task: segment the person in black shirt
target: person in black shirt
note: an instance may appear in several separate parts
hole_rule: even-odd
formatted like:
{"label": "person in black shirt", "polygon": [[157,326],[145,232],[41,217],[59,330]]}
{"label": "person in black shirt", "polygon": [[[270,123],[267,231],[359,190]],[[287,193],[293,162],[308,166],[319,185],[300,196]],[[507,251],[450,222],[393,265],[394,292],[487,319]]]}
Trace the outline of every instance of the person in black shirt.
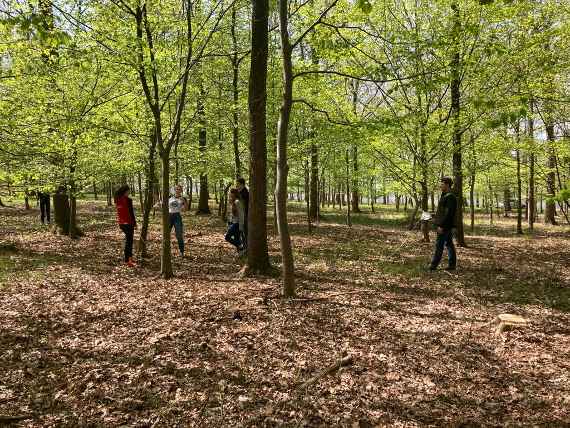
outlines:
{"label": "person in black shirt", "polygon": [[37,192],[40,208],[41,216],[41,220],[42,224],[49,224],[51,219],[50,218],[50,194],[45,192]]}
{"label": "person in black shirt", "polygon": [[237,182],[237,188],[239,192],[240,196],[240,201],[244,206],[245,211],[244,220],[244,224],[243,231],[241,231],[242,245],[244,249],[247,247],[248,227],[248,221],[249,199],[249,192],[245,184],[245,179],[241,177],[236,180]]}
{"label": "person in black shirt", "polygon": [[453,229],[455,226],[455,222],[457,206],[457,198],[451,190],[453,183],[452,179],[444,176],[441,180],[441,187],[442,194],[438,204],[434,222],[437,227],[437,238],[435,244],[435,251],[429,269],[436,270],[442,258],[444,246],[447,248],[448,256],[448,266],[445,270],[455,270],[457,257],[455,246],[453,240]]}

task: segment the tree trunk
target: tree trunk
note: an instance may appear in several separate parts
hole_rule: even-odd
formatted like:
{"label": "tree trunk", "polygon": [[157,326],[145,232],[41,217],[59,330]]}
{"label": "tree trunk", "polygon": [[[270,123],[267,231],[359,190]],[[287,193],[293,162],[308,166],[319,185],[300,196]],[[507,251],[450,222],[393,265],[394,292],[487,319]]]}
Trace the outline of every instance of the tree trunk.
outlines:
{"label": "tree trunk", "polygon": [[279,236],[282,260],[283,296],[292,298],[295,294],[294,269],[294,263],[287,217],[287,188],[288,164],[287,154],[288,132],[292,104],[293,84],[293,75],[291,55],[292,51],[289,40],[288,27],[288,0],[279,0],[279,14],[282,58],[283,74],[283,90],[278,124],[277,145],[277,164],[275,196],[276,217]]}
{"label": "tree trunk", "polygon": [[474,189],[476,178],[475,168],[472,169],[470,180],[470,227],[472,235],[474,233],[475,223],[475,204]]}
{"label": "tree trunk", "polygon": [[232,128],[232,141],[234,156],[234,174],[236,178],[241,177],[241,163],[239,149],[239,70],[238,47],[236,32],[236,8],[235,3],[232,7],[231,26],[231,32],[233,52],[231,58],[233,75],[232,76],[232,93],[233,97]]}
{"label": "tree trunk", "polygon": [[318,154],[318,149],[316,144],[312,143],[310,149],[311,168],[310,181],[310,214],[312,222],[318,219]]}
{"label": "tree trunk", "polygon": [[556,193],[555,184],[555,179],[556,157],[554,151],[555,136],[554,131],[554,125],[550,122],[545,124],[547,136],[547,145],[548,143],[547,152],[548,157],[547,160],[547,165],[548,171],[546,174],[546,188],[547,192],[546,207],[544,217],[544,222],[547,224],[557,225],[556,216],[556,211],[554,198]]}
{"label": "tree trunk", "polygon": [[207,136],[206,127],[205,110],[203,101],[204,93],[203,87],[202,85],[200,91],[201,95],[198,100],[197,110],[200,123],[199,133],[198,137],[200,158],[202,166],[202,170],[200,174],[200,186],[199,199],[197,211],[197,214],[210,214],[209,199],[208,176],[205,170],[205,155],[207,144]]}
{"label": "tree trunk", "polygon": [[154,205],[154,191],[156,184],[155,162],[156,156],[156,148],[157,140],[154,134],[150,138],[147,155],[146,176],[146,185],[144,201],[144,205],[142,205],[143,216],[139,239],[139,246],[138,250],[140,259],[148,258],[147,245],[148,234],[150,219],[150,215]]}
{"label": "tree trunk", "polygon": [[113,187],[111,182],[110,181],[106,183],[107,196],[107,206],[110,207],[113,205],[113,201],[112,203],[113,197]]}
{"label": "tree trunk", "polygon": [[349,150],[347,147],[346,152],[345,160],[346,166],[346,187],[347,205],[346,203],[347,209],[347,214],[346,221],[348,226],[351,227],[352,225],[351,213],[350,194],[350,186],[349,182],[350,178],[350,173],[349,154]]}
{"label": "tree trunk", "polygon": [[253,272],[266,272],[270,269],[267,238],[267,157],[266,134],[267,69],[268,51],[268,18],[269,4],[268,0],[252,0],[251,37],[251,54],[249,84],[249,115],[250,137],[249,147],[250,153],[250,197],[248,221],[248,258],[246,271]]}
{"label": "tree trunk", "polygon": [[306,159],[304,166],[304,175],[305,181],[304,194],[304,198],[306,206],[307,221],[308,227],[308,232],[312,234],[312,224],[310,212],[310,202],[307,196],[309,194],[310,184],[309,165]]}
{"label": "tree trunk", "polygon": [[[523,234],[522,225],[522,190],[521,169],[520,150],[518,147],[516,151],[517,173],[517,234]],[[518,128],[517,126],[517,140],[518,138]]]}
{"label": "tree trunk", "polygon": [[172,257],[170,237],[171,235],[168,201],[170,172],[170,157],[168,152],[161,153],[162,193],[163,194],[161,206],[162,210],[161,216],[162,222],[162,240],[161,263],[161,276],[165,279],[169,279],[173,277]]}
{"label": "tree trunk", "polygon": [[459,33],[461,29],[459,5],[455,0],[451,5],[453,16],[454,50],[451,65],[451,71],[452,75],[451,84],[451,106],[453,121],[453,156],[454,192],[457,198],[456,234],[458,246],[462,247],[466,246],[464,234],[463,219],[464,202],[463,195],[463,189],[462,154],[461,141],[462,133],[460,125],[460,96],[461,74],[460,49]]}

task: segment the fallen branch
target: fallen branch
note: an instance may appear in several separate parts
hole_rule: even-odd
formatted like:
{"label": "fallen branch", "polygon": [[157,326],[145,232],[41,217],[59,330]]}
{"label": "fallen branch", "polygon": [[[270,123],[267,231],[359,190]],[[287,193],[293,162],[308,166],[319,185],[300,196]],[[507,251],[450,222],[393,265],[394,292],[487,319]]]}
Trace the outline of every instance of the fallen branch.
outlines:
{"label": "fallen branch", "polygon": [[353,364],[353,356],[348,356],[339,360],[333,364],[329,366],[307,381],[298,387],[296,391],[301,391],[307,388],[315,383],[325,376],[332,373],[338,371],[341,367],[345,367]]}
{"label": "fallen branch", "polygon": [[326,300],[330,298],[345,295],[362,293],[367,292],[372,292],[369,290],[356,290],[358,291],[341,292],[337,293],[333,293],[326,296],[309,298],[295,298],[289,299],[290,301],[297,302],[302,302],[317,301]]}
{"label": "fallen branch", "polygon": [[5,424],[17,422],[29,419],[31,419],[35,416],[31,415],[1,415],[0,413],[0,424]]}

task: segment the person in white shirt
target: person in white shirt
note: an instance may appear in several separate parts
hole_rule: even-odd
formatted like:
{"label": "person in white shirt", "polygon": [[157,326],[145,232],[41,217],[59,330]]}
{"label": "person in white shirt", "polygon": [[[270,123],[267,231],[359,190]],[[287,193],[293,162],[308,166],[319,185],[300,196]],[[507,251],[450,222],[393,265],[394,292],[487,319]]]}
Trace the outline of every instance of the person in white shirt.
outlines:
{"label": "person in white shirt", "polygon": [[184,233],[181,213],[187,209],[187,201],[182,195],[182,186],[178,184],[175,188],[175,195],[169,198],[169,209],[170,231],[174,227],[180,253],[181,257],[184,257],[185,250],[184,241]]}

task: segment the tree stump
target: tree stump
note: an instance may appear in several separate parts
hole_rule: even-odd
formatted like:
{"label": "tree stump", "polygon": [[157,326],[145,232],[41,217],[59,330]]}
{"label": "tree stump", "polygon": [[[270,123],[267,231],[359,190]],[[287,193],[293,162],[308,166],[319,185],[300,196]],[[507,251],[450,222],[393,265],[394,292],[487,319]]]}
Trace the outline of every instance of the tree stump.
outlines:
{"label": "tree stump", "polygon": [[493,321],[496,325],[495,334],[500,335],[503,331],[518,328],[524,327],[524,326],[528,325],[529,321],[521,316],[510,314],[501,314]]}

